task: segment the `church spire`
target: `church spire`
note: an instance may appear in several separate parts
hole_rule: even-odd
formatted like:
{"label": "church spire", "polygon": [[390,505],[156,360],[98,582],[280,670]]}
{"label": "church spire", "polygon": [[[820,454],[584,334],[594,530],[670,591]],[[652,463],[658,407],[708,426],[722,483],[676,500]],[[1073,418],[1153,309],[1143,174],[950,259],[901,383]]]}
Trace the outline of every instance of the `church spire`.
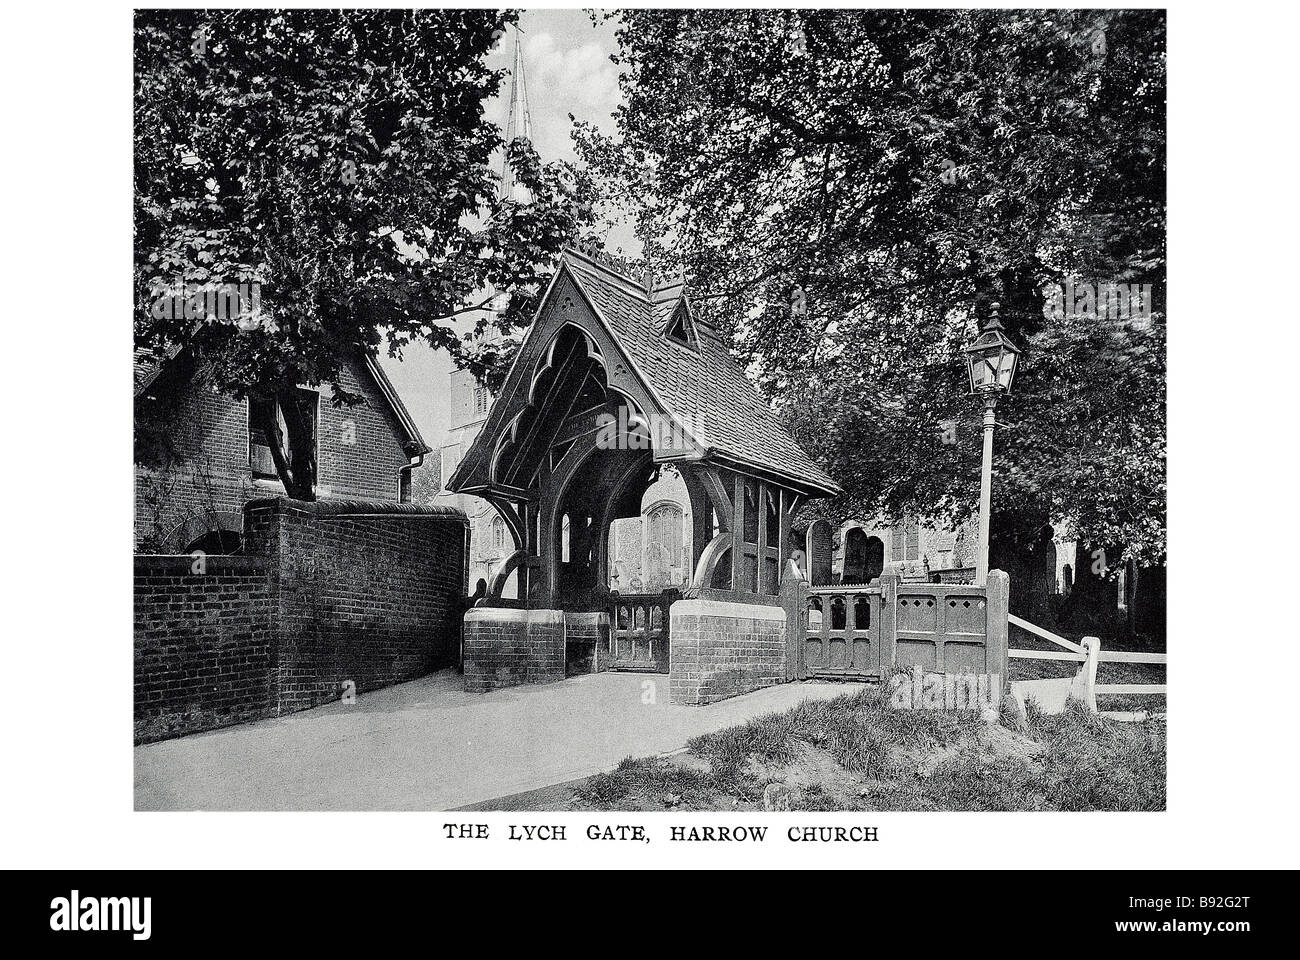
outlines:
{"label": "church spire", "polygon": [[[515,23],[514,59],[511,75],[511,87],[509,107],[505,136],[507,146],[519,137],[532,140],[531,118],[528,103],[522,44],[522,29]],[[513,170],[507,160],[503,156],[501,182],[502,198],[526,199],[517,194],[526,189],[518,185]]]}

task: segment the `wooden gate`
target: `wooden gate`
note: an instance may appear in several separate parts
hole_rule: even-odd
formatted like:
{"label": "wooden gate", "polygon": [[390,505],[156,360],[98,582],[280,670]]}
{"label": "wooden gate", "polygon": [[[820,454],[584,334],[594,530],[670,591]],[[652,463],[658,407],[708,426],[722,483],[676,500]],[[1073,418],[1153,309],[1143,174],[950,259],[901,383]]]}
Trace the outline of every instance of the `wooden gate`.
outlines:
{"label": "wooden gate", "polygon": [[669,671],[670,605],[681,596],[679,590],[671,589],[656,594],[613,594],[611,598],[609,639],[605,657],[607,669],[665,673]]}
{"label": "wooden gate", "polygon": [[807,675],[829,677],[864,677],[880,675],[881,651],[882,589],[878,586],[824,586],[809,588],[806,604],[806,630],[803,654]]}
{"label": "wooden gate", "polygon": [[897,669],[910,670],[918,667],[927,673],[985,673],[1006,680],[1009,579],[1004,571],[991,571],[987,588],[969,585],[904,582],[887,574],[871,585],[806,585],[794,569],[782,584],[782,601],[793,642],[787,652],[786,679],[813,677],[852,679],[879,678]]}

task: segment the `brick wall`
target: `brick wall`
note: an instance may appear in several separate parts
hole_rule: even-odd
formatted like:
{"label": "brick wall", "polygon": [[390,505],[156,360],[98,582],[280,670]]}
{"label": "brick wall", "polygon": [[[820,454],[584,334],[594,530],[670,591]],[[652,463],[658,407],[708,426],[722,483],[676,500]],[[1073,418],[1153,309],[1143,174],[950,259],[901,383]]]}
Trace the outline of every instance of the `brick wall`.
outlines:
{"label": "brick wall", "polygon": [[267,716],[273,699],[272,680],[274,657],[267,561],[260,557],[207,557],[201,569],[190,556],[136,556],[135,560],[134,601],[135,742],[146,742]]}
{"label": "brick wall", "polygon": [[344,681],[352,680],[358,693],[375,689],[457,664],[459,657],[459,624],[465,592],[465,517],[458,510],[349,501],[302,503],[281,498],[248,503],[245,524],[248,550],[271,556],[271,596],[280,646],[278,673],[280,712],[300,710],[337,698]]}
{"label": "brick wall", "polygon": [[202,571],[190,557],[136,555],[135,564],[136,740],[144,742],[307,708],[338,698],[349,680],[359,694],[458,663],[465,580],[465,518],[457,510],[350,501],[308,504],[281,498],[250,502],[245,511],[248,557],[207,557]]}
{"label": "brick wall", "polygon": [[527,683],[544,683],[564,679],[566,665],[565,616],[562,610],[476,607],[465,613],[463,629],[465,689],[470,692],[485,692],[497,688]]}
{"label": "brick wall", "polygon": [[677,600],[670,609],[670,696],[673,703],[698,705],[710,703],[784,681],[785,677],[786,636],[785,611],[779,607],[703,599]]}
{"label": "brick wall", "polygon": [[[244,504],[252,499],[283,494],[279,480],[254,479],[248,466],[248,403],[215,393],[200,375],[184,382],[164,399],[176,407],[170,437],[177,459],[173,465],[158,471],[137,465],[135,481],[135,549],[182,551],[198,534],[190,538],[186,520],[214,515],[237,524]],[[354,498],[377,501],[398,501],[398,470],[410,461],[401,448],[402,434],[371,376],[362,369],[344,368],[342,386],[366,399],[360,407],[331,407],[329,387],[322,387],[318,407],[318,499],[323,500]]]}
{"label": "brick wall", "polygon": [[610,630],[610,615],[605,612],[565,612],[567,674],[571,676],[608,670],[611,659],[609,654]]}

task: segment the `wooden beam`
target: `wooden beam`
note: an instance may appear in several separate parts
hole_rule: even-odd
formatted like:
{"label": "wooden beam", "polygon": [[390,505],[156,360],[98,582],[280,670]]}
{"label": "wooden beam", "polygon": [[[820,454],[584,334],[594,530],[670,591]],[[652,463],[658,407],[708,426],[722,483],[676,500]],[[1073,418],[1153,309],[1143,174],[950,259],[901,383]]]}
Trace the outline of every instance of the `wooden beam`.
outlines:
{"label": "wooden beam", "polygon": [[1055,661],[1085,662],[1086,655],[1069,652],[1060,652],[1052,650],[1042,651],[1038,650],[1016,649],[1007,650],[1008,657],[1018,659],[1035,659]]}
{"label": "wooden beam", "polygon": [[746,510],[745,485],[746,479],[743,474],[735,473],[733,484],[734,494],[732,518],[733,522],[732,537],[732,590],[739,592],[746,589],[744,585],[744,572],[745,542],[744,537]]}
{"label": "wooden beam", "polygon": [[707,495],[711,506],[717,517],[720,531],[730,533],[733,521],[733,505],[717,467],[709,464],[700,464],[695,468]]}
{"label": "wooden beam", "polygon": [[786,562],[792,552],[790,548],[791,530],[791,512],[788,508],[788,503],[791,493],[784,488],[780,488],[778,492],[778,582],[784,579]]}
{"label": "wooden beam", "polygon": [[1082,646],[1037,626],[1014,615],[1008,615],[1008,621],[1034,635],[1063,647],[1073,652],[1082,654],[1085,652]]}
{"label": "wooden beam", "polygon": [[1116,651],[1104,651],[1099,654],[1098,658],[1099,662],[1113,662],[1156,664],[1167,665],[1167,654],[1159,653],[1147,653]]}
{"label": "wooden beam", "polygon": [[486,493],[481,496],[495,509],[502,518],[511,534],[516,550],[526,549],[526,539],[524,522],[518,510],[508,501],[501,497]]}
{"label": "wooden beam", "polygon": [[[567,414],[589,370],[579,366],[577,356],[577,341],[575,345],[566,356],[558,369],[546,396],[539,407],[527,433],[518,445],[516,459],[501,478],[508,482],[517,481],[520,471],[532,461],[532,453],[539,452],[540,459],[546,459],[549,455],[550,442],[542,442],[543,432],[548,430],[553,435],[566,417],[555,417],[556,405],[565,404]],[[583,360],[589,359],[584,351]],[[576,380],[577,384],[570,384],[570,380]]]}

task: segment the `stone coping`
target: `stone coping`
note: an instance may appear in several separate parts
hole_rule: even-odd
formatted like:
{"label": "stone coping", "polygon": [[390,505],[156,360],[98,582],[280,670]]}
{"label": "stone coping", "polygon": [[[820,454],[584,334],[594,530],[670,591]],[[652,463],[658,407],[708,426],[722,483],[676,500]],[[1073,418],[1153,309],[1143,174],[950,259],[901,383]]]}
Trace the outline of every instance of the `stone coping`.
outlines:
{"label": "stone coping", "polygon": [[786,619],[785,610],[781,607],[720,600],[699,598],[675,601],[670,608],[670,616],[675,618],[686,616],[744,619],[778,622],[784,623]]}

